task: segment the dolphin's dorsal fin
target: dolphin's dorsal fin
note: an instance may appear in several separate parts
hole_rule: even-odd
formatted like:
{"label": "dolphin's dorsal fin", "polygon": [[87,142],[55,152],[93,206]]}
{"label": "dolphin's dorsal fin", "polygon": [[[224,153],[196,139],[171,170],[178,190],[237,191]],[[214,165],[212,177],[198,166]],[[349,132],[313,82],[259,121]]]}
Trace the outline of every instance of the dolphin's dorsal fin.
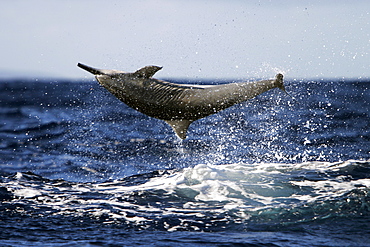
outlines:
{"label": "dolphin's dorsal fin", "polygon": [[187,132],[189,125],[194,121],[190,120],[165,120],[166,123],[170,125],[177,135],[179,137],[182,139],[185,139],[186,137]]}
{"label": "dolphin's dorsal fin", "polygon": [[142,68],[133,73],[134,76],[140,78],[149,78],[153,76],[156,72],[162,69],[162,67],[156,66],[146,66]]}

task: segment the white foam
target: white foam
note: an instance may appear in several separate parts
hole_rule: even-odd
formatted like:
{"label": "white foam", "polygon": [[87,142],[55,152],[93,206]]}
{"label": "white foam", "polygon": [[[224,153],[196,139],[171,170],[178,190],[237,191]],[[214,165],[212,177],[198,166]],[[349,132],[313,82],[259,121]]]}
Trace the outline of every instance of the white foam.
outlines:
{"label": "white foam", "polygon": [[[240,163],[224,165],[201,164],[172,173],[167,173],[150,179],[144,183],[126,186],[122,186],[122,181],[117,181],[95,184],[77,184],[70,187],[60,186],[53,186],[53,183],[46,182],[42,184],[32,185],[32,182],[14,180],[0,186],[6,186],[19,200],[30,198],[37,208],[41,204],[54,210],[54,214],[71,215],[84,215],[89,214],[93,217],[108,215],[108,222],[122,219],[135,224],[145,225],[144,222],[152,222],[153,216],[158,218],[167,217],[171,218],[192,217],[196,219],[203,219],[208,214],[218,215],[225,213],[233,216],[237,222],[242,222],[249,219],[251,213],[259,210],[273,208],[292,208],[302,205],[338,198],[357,188],[370,187],[370,178],[354,179],[346,175],[359,161],[351,161],[333,163],[325,162],[308,162],[297,164],[282,164],[268,163],[250,164]],[[167,225],[167,230],[172,231],[183,228],[182,224],[178,226]],[[90,197],[80,196],[87,193],[99,195]],[[159,200],[156,204],[149,196],[155,196]],[[151,203],[145,204],[146,196]],[[135,199],[139,199],[142,203],[137,203]]]}
{"label": "white foam", "polygon": [[22,188],[14,190],[14,194],[16,197],[25,198],[33,198],[37,196],[41,195],[40,191],[36,189],[30,188]]}

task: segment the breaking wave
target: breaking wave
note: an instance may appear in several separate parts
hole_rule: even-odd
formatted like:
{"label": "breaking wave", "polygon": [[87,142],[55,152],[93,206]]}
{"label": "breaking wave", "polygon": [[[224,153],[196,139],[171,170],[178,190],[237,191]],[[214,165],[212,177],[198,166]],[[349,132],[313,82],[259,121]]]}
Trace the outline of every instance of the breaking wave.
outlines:
{"label": "breaking wave", "polygon": [[32,173],[18,173],[13,176],[4,178],[0,185],[2,203],[0,213],[20,217],[45,218],[56,217],[62,220],[67,217],[92,219],[104,224],[118,224],[127,229],[150,229],[171,231],[188,230],[196,231],[235,230],[244,230],[260,228],[267,224],[269,228],[334,219],[349,219],[355,217],[369,216],[370,212],[370,173],[369,162],[351,160],[344,162],[333,163],[323,162],[307,162],[299,164],[274,164],[270,163],[215,165],[199,164],[194,167],[177,170],[158,171],[129,177],[124,179],[99,183],[75,183],[62,180],[51,180]]}

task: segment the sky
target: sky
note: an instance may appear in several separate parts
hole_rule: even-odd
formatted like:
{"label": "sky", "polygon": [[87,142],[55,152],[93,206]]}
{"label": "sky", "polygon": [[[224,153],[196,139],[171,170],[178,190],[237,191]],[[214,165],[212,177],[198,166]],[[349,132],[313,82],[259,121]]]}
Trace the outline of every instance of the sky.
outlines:
{"label": "sky", "polygon": [[215,0],[211,1],[193,0],[138,0],[134,1],[62,0],[16,0],[0,2],[0,78],[23,77],[91,78],[91,75],[75,66],[79,62],[98,68],[113,69],[132,72],[146,65],[156,65],[164,67],[156,74],[155,78],[216,79],[271,78],[279,71],[288,78],[301,79],[350,78],[370,78],[370,1],[355,0],[351,1],[332,0],[322,1],[296,1],[292,0],[270,1]]}

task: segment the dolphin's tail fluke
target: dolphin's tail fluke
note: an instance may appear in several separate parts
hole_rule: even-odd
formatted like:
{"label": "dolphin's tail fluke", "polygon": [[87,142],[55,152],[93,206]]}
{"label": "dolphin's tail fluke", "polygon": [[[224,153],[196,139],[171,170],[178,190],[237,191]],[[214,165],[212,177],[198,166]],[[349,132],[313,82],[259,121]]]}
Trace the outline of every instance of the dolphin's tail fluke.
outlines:
{"label": "dolphin's tail fluke", "polygon": [[285,87],[283,83],[283,76],[280,72],[278,75],[277,73],[275,80],[277,84],[277,87],[283,91],[286,92]]}
{"label": "dolphin's tail fluke", "polygon": [[294,99],[285,89],[285,87],[283,81],[283,76],[280,72],[278,75],[277,73],[275,80],[277,84],[277,87],[283,91],[289,96],[293,99]]}
{"label": "dolphin's tail fluke", "polygon": [[95,75],[100,75],[105,74],[102,70],[90,67],[86,65],[79,63],[78,62],[77,66]]}

